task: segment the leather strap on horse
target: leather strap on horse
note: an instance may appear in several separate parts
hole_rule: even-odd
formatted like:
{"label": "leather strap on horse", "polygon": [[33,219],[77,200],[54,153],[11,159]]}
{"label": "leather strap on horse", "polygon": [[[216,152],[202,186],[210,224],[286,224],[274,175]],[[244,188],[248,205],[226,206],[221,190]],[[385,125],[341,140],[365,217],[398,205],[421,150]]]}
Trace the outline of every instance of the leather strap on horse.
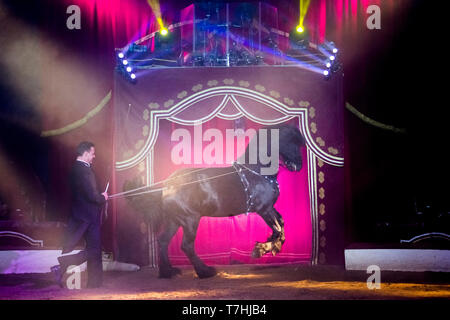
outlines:
{"label": "leather strap on horse", "polygon": [[246,192],[247,202],[247,209],[246,213],[248,214],[250,211],[253,205],[253,196],[250,192],[250,184],[244,172],[245,171],[250,172],[254,174],[262,177],[271,184],[274,188],[274,192],[279,192],[279,185],[277,180],[261,174],[256,172],[253,170],[244,165],[237,162],[233,162],[233,167],[235,168],[236,172],[239,176],[244,188],[245,194]]}
{"label": "leather strap on horse", "polygon": [[242,168],[237,162],[233,162],[233,166],[236,171],[236,172],[240,178],[241,182],[242,182],[247,199],[247,207],[246,214],[248,215],[249,212],[252,205],[251,199],[252,201],[252,196],[249,192],[249,183],[244,173],[243,172]]}

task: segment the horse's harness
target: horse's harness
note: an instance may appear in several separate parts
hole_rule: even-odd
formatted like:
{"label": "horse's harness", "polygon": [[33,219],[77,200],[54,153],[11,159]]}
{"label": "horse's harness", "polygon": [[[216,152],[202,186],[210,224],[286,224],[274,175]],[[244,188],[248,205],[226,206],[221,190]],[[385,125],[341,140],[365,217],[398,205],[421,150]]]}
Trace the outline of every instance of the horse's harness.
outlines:
{"label": "horse's harness", "polygon": [[266,176],[256,172],[252,170],[244,165],[237,162],[233,162],[233,166],[240,179],[245,191],[247,200],[247,207],[246,214],[248,214],[252,209],[254,205],[254,196],[251,192],[250,184],[247,178],[246,173],[250,172],[256,175],[264,178],[272,187],[275,192],[279,193],[279,185],[277,179],[272,176]]}
{"label": "horse's harness", "polygon": [[[248,174],[249,172],[255,175],[262,177],[270,184],[272,188],[275,193],[279,193],[279,185],[276,176],[266,176],[259,173],[249,168],[243,164],[237,162],[233,162],[233,166],[240,179],[246,194],[247,202],[247,215],[251,211],[254,205],[254,199],[255,195],[251,193],[251,190],[255,190],[255,188],[250,188],[250,184],[247,178],[246,173]],[[136,193],[134,192],[144,189],[150,188],[170,180],[173,178],[170,178],[165,180],[161,181],[149,186],[140,187],[136,189],[126,191],[115,194],[109,196],[109,198],[125,197],[145,194],[162,191],[168,187],[163,187],[151,190],[143,191]],[[202,181],[211,179],[218,178],[225,175],[232,174],[232,172],[221,175],[215,176],[197,181],[192,181],[180,185],[186,185]],[[204,167],[198,171],[206,169]],[[192,175],[192,172],[187,173]]]}

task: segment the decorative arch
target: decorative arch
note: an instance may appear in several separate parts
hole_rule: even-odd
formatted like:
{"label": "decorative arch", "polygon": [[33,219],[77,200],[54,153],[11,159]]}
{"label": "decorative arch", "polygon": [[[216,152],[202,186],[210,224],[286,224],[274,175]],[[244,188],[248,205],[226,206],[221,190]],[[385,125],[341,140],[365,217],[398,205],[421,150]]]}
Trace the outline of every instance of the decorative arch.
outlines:
{"label": "decorative arch", "polygon": [[[257,123],[264,125],[268,125],[279,124],[295,117],[299,117],[299,128],[305,136],[307,147],[316,157],[329,164],[335,166],[343,166],[344,162],[343,158],[331,154],[321,149],[313,138],[310,131],[308,123],[308,109],[304,107],[290,107],[283,103],[273,98],[256,91],[249,89],[231,86],[221,86],[200,91],[182,100],[168,109],[162,110],[151,110],[149,120],[149,134],[144,145],[137,154],[130,158],[123,161],[116,162],[116,169],[123,170],[135,166],[145,158],[151,151],[158,137],[159,129],[159,119],[166,119],[178,123],[186,125],[194,125],[199,123],[203,123],[217,116],[222,119],[229,120],[235,120],[241,117],[245,117]],[[178,117],[179,114],[201,101],[217,96],[223,97],[220,103],[209,113],[197,119],[193,119],[189,120]],[[281,116],[271,119],[263,119],[254,115],[244,108],[238,99],[242,97],[253,100],[270,108],[277,111]],[[223,111],[230,101],[238,111],[233,114],[224,113]]]}
{"label": "decorative arch", "polygon": [[[145,184],[155,183],[168,173],[164,165],[164,157],[170,156],[170,128],[227,120],[250,122],[257,126],[272,125],[277,123],[298,121],[298,125],[305,137],[307,147],[303,150],[306,160],[301,184],[310,189],[302,195],[301,203],[307,205],[309,210],[307,235],[308,257],[313,264],[342,263],[344,243],[342,233],[344,222],[344,147],[343,124],[344,106],[342,76],[338,74],[327,80],[322,75],[294,66],[254,66],[250,67],[222,67],[154,68],[143,71],[133,85],[120,77],[116,77],[114,101],[115,123],[115,175],[118,188],[131,176],[141,176]],[[145,246],[149,249],[147,256],[141,255],[143,265],[147,258],[154,266],[157,254],[149,226],[145,231],[143,218],[127,211],[124,204],[118,203],[118,232],[121,236],[122,252],[127,252],[128,247]],[[128,234],[131,226],[136,232],[133,239]],[[152,168],[158,162],[158,172]],[[295,185],[291,185],[291,190],[295,190]]]}
{"label": "decorative arch", "polygon": [[[146,165],[146,180],[148,185],[154,183],[153,159],[154,155],[153,149],[158,138],[159,130],[159,120],[164,119],[180,124],[191,126],[209,121],[215,117],[226,120],[234,120],[244,117],[263,125],[272,125],[281,123],[298,117],[298,125],[306,140],[307,150],[307,163],[311,221],[312,229],[312,243],[311,264],[317,264],[319,260],[319,247],[322,243],[319,237],[320,229],[324,228],[322,224],[323,220],[319,220],[319,199],[321,192],[318,187],[317,163],[325,163],[337,167],[342,167],[344,163],[344,158],[332,154],[322,149],[314,139],[311,133],[309,119],[314,115],[308,115],[310,111],[307,107],[307,103],[304,107],[293,107],[261,92],[236,86],[220,86],[197,91],[188,97],[186,90],[177,95],[183,99],[167,109],[152,109],[149,113],[148,122],[149,134],[142,148],[133,156],[125,160],[116,162],[116,169],[119,171],[131,168],[145,161]],[[199,112],[196,118],[186,116],[190,108],[194,107],[198,103],[213,98],[217,99],[214,105],[205,112]],[[271,116],[265,117],[259,116],[244,106],[244,99],[249,99],[267,108],[271,112],[261,112]],[[150,248],[153,262],[157,260],[156,248]],[[149,231],[150,236],[149,243],[156,243],[153,234]],[[271,91],[272,95],[276,97],[278,93]],[[150,104],[150,107],[158,108],[159,106]],[[202,85],[198,85],[193,88],[199,89]],[[165,104],[174,103],[172,99]]]}

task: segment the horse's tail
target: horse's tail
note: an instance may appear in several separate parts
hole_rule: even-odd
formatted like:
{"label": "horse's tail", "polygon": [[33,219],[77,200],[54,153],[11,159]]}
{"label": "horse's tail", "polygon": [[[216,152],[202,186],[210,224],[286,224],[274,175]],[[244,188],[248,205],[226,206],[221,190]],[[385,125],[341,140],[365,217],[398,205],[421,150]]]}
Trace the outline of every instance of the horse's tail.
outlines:
{"label": "horse's tail", "polygon": [[[156,187],[151,189],[151,187],[143,191],[137,192],[137,195],[131,195],[127,196],[127,201],[130,206],[138,213],[143,214],[145,218],[149,224],[152,228],[153,232],[157,232],[161,229],[163,222],[164,216],[162,206],[162,190]],[[138,183],[139,179],[135,179],[131,181],[126,181],[124,187],[124,191],[128,191],[138,187],[142,188],[142,184]]]}
{"label": "horse's tail", "polygon": [[157,233],[161,228],[163,224],[163,220],[164,216],[162,206],[162,190],[152,190],[150,189],[148,193],[146,193],[130,197],[130,203],[133,208],[138,212],[144,215],[145,218],[151,227],[153,232]]}

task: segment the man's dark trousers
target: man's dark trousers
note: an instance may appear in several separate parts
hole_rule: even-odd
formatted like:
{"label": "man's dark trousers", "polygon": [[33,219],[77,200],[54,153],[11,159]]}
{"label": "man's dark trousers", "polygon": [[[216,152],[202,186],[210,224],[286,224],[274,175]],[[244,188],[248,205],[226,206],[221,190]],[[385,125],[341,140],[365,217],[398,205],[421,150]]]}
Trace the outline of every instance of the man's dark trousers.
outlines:
{"label": "man's dark trousers", "polygon": [[65,243],[62,254],[71,252],[84,235],[86,243],[85,249],[75,254],[62,256],[58,258],[61,265],[65,268],[72,265],[79,265],[87,261],[88,282],[87,287],[99,287],[102,283],[102,259],[100,221],[90,222],[86,222],[79,220],[78,221],[72,218],[69,222],[68,227],[68,236],[65,240]]}

